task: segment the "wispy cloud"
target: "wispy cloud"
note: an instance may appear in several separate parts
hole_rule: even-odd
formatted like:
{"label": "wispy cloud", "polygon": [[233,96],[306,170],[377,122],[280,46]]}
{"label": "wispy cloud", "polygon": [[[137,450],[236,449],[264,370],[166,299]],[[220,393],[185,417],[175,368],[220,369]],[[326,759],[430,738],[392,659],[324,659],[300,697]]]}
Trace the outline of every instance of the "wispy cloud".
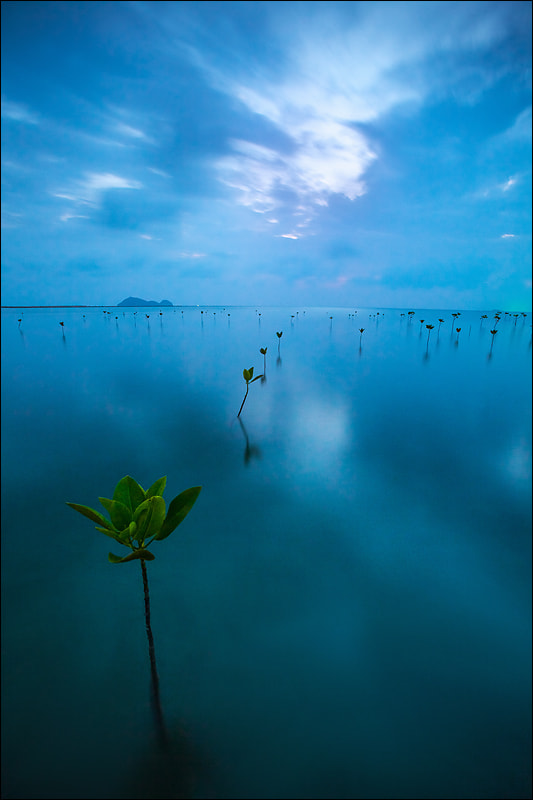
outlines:
{"label": "wispy cloud", "polygon": [[98,204],[101,196],[103,192],[113,189],[132,189],[137,190],[142,188],[142,183],[138,181],[127,178],[111,173],[86,173],[84,178],[73,185],[72,188],[66,191],[61,190],[53,193],[55,197],[66,199],[77,203],[90,204]]}
{"label": "wispy cloud", "polygon": [[508,191],[515,185],[517,181],[515,177],[510,177],[499,187],[503,192],[507,192]]}
{"label": "wispy cloud", "polygon": [[[454,14],[448,18],[447,4],[421,3],[358,3],[360,14],[344,19],[342,4],[332,4],[331,12],[321,4],[312,4],[308,21],[295,27],[285,20],[275,32],[286,68],[282,74],[274,69],[248,69],[247,74],[207,62],[206,58],[195,51],[193,57],[215,87],[239,101],[250,112],[266,119],[292,144],[289,152],[261,143],[234,138],[230,143],[233,153],[217,161],[220,179],[235,191],[236,201],[256,212],[265,213],[284,206],[286,212],[299,203],[305,202],[312,217],[336,194],[353,201],[367,193],[367,173],[378,155],[365,127],[402,105],[417,107],[436,92],[449,91],[450,83],[457,94],[468,84],[463,93],[465,102],[471,102],[474,84],[480,91],[496,78],[490,73],[472,76],[468,71],[468,58],[450,75],[448,54],[487,49],[502,37],[501,10],[486,4],[479,11],[473,3],[454,4]],[[427,59],[440,59],[440,71],[423,69]]]}
{"label": "wispy cloud", "polygon": [[61,215],[60,219],[62,222],[66,222],[72,219],[89,219],[89,215],[73,214],[66,213],[62,215]]}
{"label": "wispy cloud", "polygon": [[36,125],[40,122],[38,115],[29,109],[26,105],[9,101],[2,97],[1,102],[1,118],[13,121],[32,125]]}

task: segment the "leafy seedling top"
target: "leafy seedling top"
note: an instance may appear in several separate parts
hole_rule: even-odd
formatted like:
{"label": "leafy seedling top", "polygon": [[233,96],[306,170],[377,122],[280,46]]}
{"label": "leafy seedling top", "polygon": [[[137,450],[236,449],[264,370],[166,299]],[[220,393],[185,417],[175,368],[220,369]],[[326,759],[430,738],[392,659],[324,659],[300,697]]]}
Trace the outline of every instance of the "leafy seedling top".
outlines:
{"label": "leafy seedling top", "polygon": [[123,557],[109,553],[109,561],[115,564],[140,559],[153,561],[155,557],[147,548],[154,541],[160,541],[168,537],[181,523],[192,508],[197,499],[202,487],[197,486],[185,490],[172,500],[167,511],[165,501],[162,496],[166,483],[166,476],[155,481],[146,492],[131,476],[127,475],[116,484],[112,499],[100,497],[100,502],[109,515],[110,520],[98,511],[83,505],[67,502],[66,504],[97,524],[96,529],[115,540],[120,544],[129,548],[133,552]]}
{"label": "leafy seedling top", "polygon": [[237,417],[240,417],[243,408],[248,394],[250,384],[262,378],[264,375],[260,375],[253,377],[254,368],[250,367],[249,369],[243,369],[243,377],[246,383],[246,392],[239,411]]}

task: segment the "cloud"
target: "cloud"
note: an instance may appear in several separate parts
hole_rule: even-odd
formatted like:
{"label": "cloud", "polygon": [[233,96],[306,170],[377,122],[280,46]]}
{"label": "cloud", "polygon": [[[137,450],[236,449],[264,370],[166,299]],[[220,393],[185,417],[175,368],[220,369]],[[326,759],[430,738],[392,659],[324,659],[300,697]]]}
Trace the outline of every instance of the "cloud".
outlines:
{"label": "cloud", "polygon": [[447,3],[367,3],[352,4],[312,4],[304,21],[299,13],[299,4],[283,5],[283,12],[268,21],[282,67],[252,61],[245,73],[228,52],[207,62],[207,57],[188,47],[194,61],[215,88],[231,96],[249,112],[267,120],[291,145],[284,150],[267,141],[267,133],[260,142],[242,138],[230,140],[231,153],[216,162],[221,181],[234,190],[237,202],[255,212],[264,213],[283,208],[290,213],[296,203],[305,203],[312,217],[336,195],[355,201],[367,192],[367,174],[377,155],[367,127],[399,107],[419,108],[426,100],[453,94],[455,100],[470,102],[500,76],[497,69],[473,67],[471,53],[484,53],[506,37],[508,29],[502,4],[482,3],[454,3],[451,15]]}
{"label": "cloud", "polygon": [[66,222],[70,220],[71,219],[81,218],[82,219],[89,219],[88,215],[73,214],[65,213],[60,218],[61,221]]}
{"label": "cloud", "polygon": [[27,106],[20,104],[8,101],[4,98],[1,99],[1,115],[3,119],[8,119],[14,121],[32,125],[37,125],[39,122],[39,117],[33,112],[29,110]]}
{"label": "cloud", "polygon": [[140,139],[147,140],[148,138],[144,132],[138,129],[126,124],[122,123],[118,123],[115,128],[118,133],[122,135],[136,139]]}
{"label": "cloud", "polygon": [[506,182],[499,187],[503,192],[506,192],[510,190],[516,183],[516,178],[512,177],[510,177]]}
{"label": "cloud", "polygon": [[502,234],[500,238],[504,239],[509,238],[516,238],[515,235],[516,234],[512,234],[504,233],[506,234]]}
{"label": "cloud", "polygon": [[137,190],[142,188],[142,183],[138,181],[127,178],[111,173],[86,173],[83,180],[76,182],[71,189],[64,191],[62,190],[52,193],[55,197],[69,200],[76,204],[96,206],[100,204],[102,193],[114,189],[133,189]]}
{"label": "cloud", "polygon": [[83,185],[88,192],[99,191],[111,189],[138,189],[142,187],[141,183],[137,181],[133,181],[111,173],[88,173]]}

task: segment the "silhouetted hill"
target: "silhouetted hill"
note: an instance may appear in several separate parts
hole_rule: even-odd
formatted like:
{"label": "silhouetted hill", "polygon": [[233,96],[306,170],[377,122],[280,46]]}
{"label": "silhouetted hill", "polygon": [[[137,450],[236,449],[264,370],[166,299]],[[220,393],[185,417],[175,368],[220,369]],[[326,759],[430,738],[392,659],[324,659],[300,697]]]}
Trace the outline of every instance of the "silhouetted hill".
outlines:
{"label": "silhouetted hill", "polygon": [[173,303],[167,300],[163,300],[160,302],[152,301],[154,300],[147,301],[141,298],[133,297],[129,297],[117,304],[117,307],[144,307],[151,306],[149,307],[160,306],[173,306]]}

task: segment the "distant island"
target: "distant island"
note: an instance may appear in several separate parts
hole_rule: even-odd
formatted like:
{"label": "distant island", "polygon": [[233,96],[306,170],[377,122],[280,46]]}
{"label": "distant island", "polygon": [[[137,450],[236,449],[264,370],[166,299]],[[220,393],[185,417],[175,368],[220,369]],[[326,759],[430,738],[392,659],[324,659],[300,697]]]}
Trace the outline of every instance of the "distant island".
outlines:
{"label": "distant island", "polygon": [[141,298],[135,297],[129,297],[117,304],[117,307],[146,307],[163,306],[172,307],[173,303],[167,300],[163,300],[160,302],[152,301],[154,300],[147,301]]}

